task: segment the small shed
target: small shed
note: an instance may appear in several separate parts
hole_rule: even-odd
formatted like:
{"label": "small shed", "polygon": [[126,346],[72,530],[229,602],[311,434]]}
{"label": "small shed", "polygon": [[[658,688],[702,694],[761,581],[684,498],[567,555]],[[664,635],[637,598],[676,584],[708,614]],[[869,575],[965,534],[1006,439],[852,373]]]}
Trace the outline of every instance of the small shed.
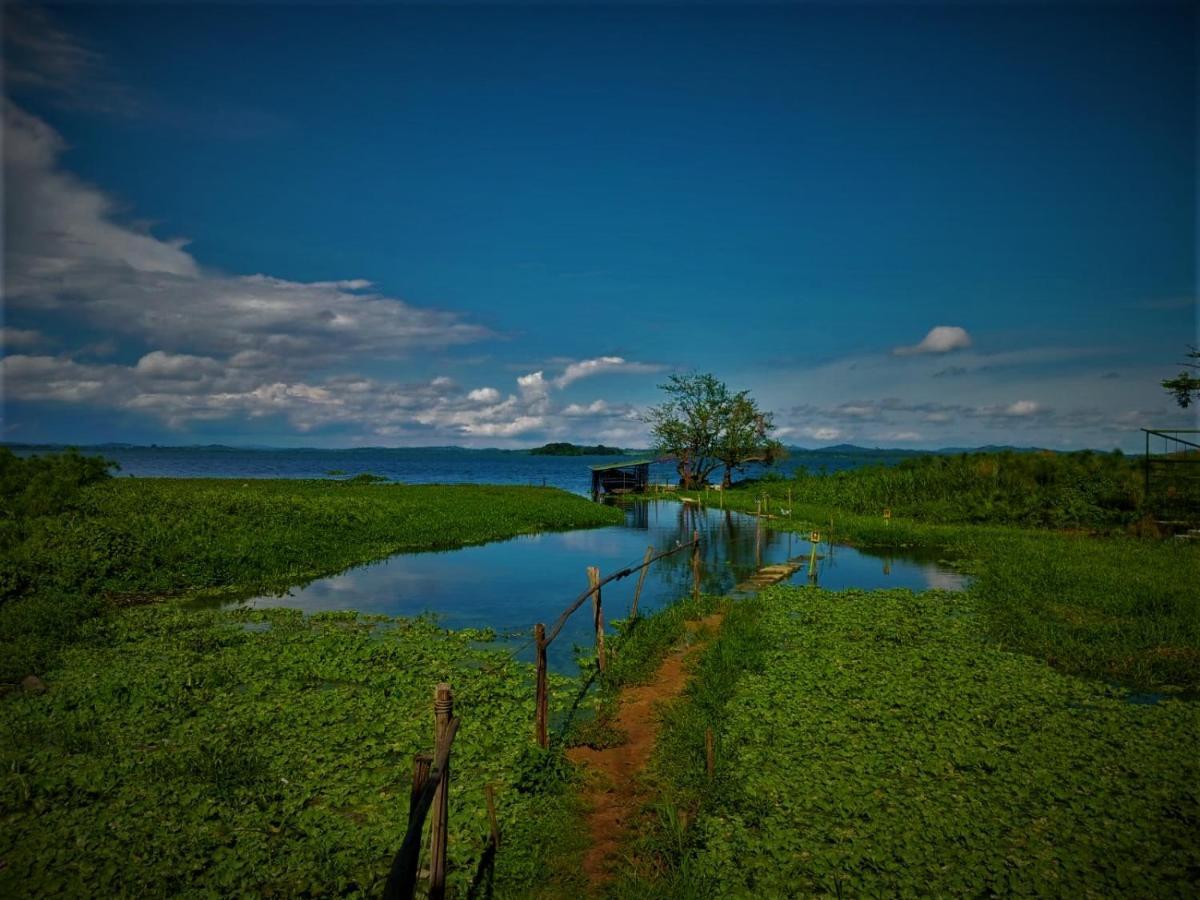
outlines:
{"label": "small shed", "polygon": [[604,495],[647,491],[649,480],[649,468],[651,459],[640,459],[589,466],[592,476],[592,499],[598,499]]}

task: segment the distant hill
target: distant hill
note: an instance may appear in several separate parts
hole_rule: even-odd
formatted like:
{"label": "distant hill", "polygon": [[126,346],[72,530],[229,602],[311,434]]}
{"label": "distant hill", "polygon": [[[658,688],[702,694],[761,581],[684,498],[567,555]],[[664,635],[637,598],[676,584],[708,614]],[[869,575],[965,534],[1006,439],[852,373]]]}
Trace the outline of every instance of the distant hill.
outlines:
{"label": "distant hill", "polygon": [[532,455],[559,456],[615,456],[626,455],[622,449],[603,445],[588,446],[584,445],[577,445],[565,442],[547,443],[541,447],[532,449],[528,452]]}

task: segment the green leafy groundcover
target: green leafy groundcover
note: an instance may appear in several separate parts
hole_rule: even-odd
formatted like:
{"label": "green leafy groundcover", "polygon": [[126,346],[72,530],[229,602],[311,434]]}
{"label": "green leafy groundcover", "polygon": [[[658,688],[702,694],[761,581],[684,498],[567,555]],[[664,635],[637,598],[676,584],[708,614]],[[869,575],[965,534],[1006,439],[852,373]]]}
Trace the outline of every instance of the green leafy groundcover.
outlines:
{"label": "green leafy groundcover", "polygon": [[[0,700],[0,896],[45,895],[378,895],[406,824],[412,754],[433,749],[432,689],[439,680],[453,684],[462,725],[454,746],[450,823],[450,888],[461,897],[474,876],[488,831],[483,787],[495,783],[505,847],[496,859],[499,892],[521,894],[556,867],[570,838],[571,804],[561,754],[538,752],[533,743],[533,689],[529,669],[500,652],[475,649],[483,633],[443,631],[430,622],[329,613],[305,617],[295,610],[191,611],[169,605],[129,610],[90,621],[53,676],[48,693],[16,693]],[[566,707],[578,689],[571,681],[555,679],[555,707]]]}
{"label": "green leafy groundcover", "polygon": [[[640,896],[930,895],[1049,894],[1061,896],[1195,896],[1200,884],[1200,704],[1185,699],[1132,696],[1122,688],[1057,672],[1042,662],[986,642],[971,595],[898,591],[827,593],[805,588],[777,588],[731,609],[722,637],[707,653],[686,699],[673,710],[654,765],[664,793],[663,827],[641,847],[640,866],[620,892]],[[711,784],[704,775],[704,727],[716,729],[717,775]],[[695,816],[684,829],[677,809]]]}
{"label": "green leafy groundcover", "polygon": [[134,603],[162,595],[206,593],[232,598],[283,589],[400,551],[449,548],[535,532],[620,523],[623,513],[557,489],[519,486],[370,484],[335,481],[113,478],[85,485],[51,505],[28,503],[0,529],[0,682],[14,683],[29,674],[43,675],[55,665],[59,648],[70,645],[77,628],[115,603]]}

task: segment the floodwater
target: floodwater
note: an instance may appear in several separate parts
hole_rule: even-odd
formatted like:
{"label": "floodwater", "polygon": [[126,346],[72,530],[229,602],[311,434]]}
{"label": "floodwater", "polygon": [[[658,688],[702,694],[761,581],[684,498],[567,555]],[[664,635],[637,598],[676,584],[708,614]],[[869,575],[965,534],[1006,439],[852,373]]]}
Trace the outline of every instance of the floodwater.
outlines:
{"label": "floodwater", "polygon": [[[802,565],[789,582],[833,589],[859,588],[962,589],[964,577],[931,559],[898,552],[866,551],[827,543],[824,534],[818,544],[815,576],[808,573],[813,546],[807,536],[760,527],[755,516],[674,501],[639,501],[626,504],[624,524],[563,532],[547,532],[448,551],[399,554],[294,588],[281,596],[264,596],[247,601],[254,606],[290,606],[310,612],[350,609],[399,617],[434,613],[443,626],[489,628],[519,644],[527,639],[535,622],[551,625],[561,612],[588,587],[587,566],[598,566],[602,577],[640,562],[649,546],[660,552],[687,541],[698,530],[702,547],[702,591],[717,594],[730,593],[761,567],[793,560]],[[692,591],[689,550],[653,563],[646,578],[638,607],[646,612],[659,608]],[[593,637],[590,601],[574,614],[548,652],[551,669],[574,671],[572,644],[590,645]],[[605,619],[626,618],[638,578],[634,575],[608,584],[602,590]]]}

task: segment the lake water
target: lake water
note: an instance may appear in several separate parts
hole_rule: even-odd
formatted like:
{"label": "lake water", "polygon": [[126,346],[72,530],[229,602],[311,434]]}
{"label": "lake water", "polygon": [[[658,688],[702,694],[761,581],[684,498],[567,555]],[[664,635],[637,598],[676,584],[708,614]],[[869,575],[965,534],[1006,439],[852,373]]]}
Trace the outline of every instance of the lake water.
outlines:
{"label": "lake water", "polygon": [[[727,594],[763,565],[801,559],[805,566],[791,577],[792,584],[811,584],[807,565],[813,545],[799,535],[760,527],[754,516],[671,501],[627,503],[623,525],[532,535],[449,551],[401,554],[296,588],[281,596],[264,596],[247,601],[254,606],[289,606],[309,611],[349,609],[395,616],[413,616],[432,612],[445,627],[490,627],[519,645],[528,638],[536,621],[549,625],[588,586],[586,567],[598,566],[603,576],[640,562],[648,546],[664,550],[690,540],[694,530],[702,535],[703,591]],[[819,543],[815,583],[823,588],[962,588],[963,577],[932,559],[832,545]],[[692,577],[688,550],[652,564],[641,594],[640,608],[652,611],[691,592]],[[572,644],[589,645],[592,641],[590,602],[576,612],[549,650],[551,668],[566,672],[574,671]],[[607,619],[626,617],[635,587],[636,575],[603,587],[603,605]],[[532,649],[521,656],[532,660]]]}
{"label": "lake water", "polygon": [[[544,484],[583,494],[590,491],[589,465],[617,461],[620,457],[561,457],[532,455],[526,451],[478,450],[449,447],[332,449],[253,449],[218,447],[101,447],[80,449],[87,454],[99,454],[120,464],[119,476],[150,477],[307,478],[348,477],[367,472],[404,483],[449,483]],[[892,463],[904,458],[902,454],[825,450],[796,452],[774,470],[789,476],[799,466],[813,472],[842,470],[872,463]],[[670,464],[654,464],[650,476],[659,482],[678,478]],[[18,455],[53,452],[62,448],[11,445]],[[756,477],[764,472],[761,466],[751,465],[737,477]]]}

